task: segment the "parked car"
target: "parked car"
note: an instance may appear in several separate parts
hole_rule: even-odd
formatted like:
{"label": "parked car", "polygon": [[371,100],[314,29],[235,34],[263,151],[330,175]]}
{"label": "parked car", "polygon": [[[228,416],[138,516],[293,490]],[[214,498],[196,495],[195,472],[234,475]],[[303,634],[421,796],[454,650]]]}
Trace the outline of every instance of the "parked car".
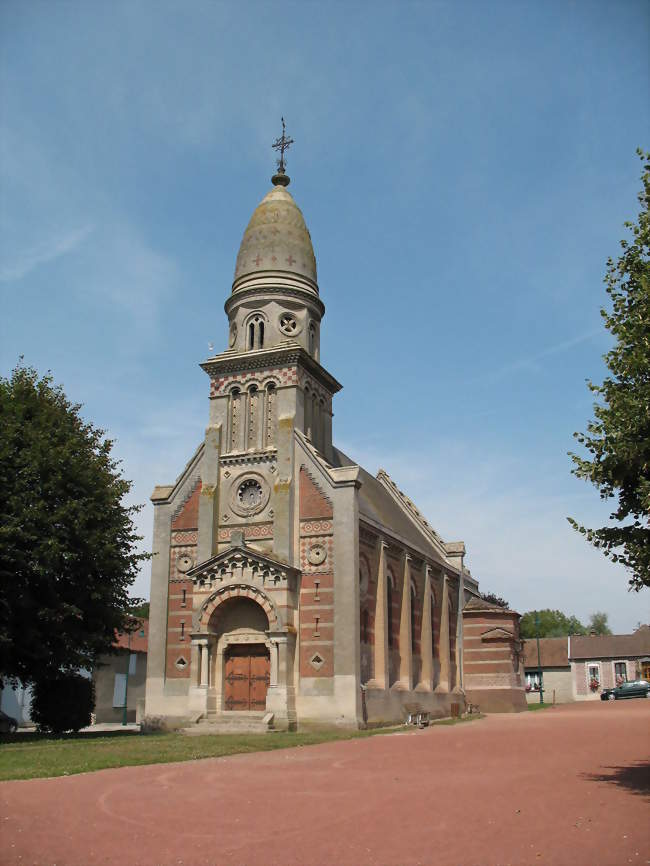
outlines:
{"label": "parked car", "polygon": [[635,680],[633,681],[625,682],[614,688],[603,689],[601,693],[601,700],[614,700],[638,697],[650,697],[650,682],[643,680]]}
{"label": "parked car", "polygon": [[0,733],[15,733],[18,727],[17,720],[0,710]]}

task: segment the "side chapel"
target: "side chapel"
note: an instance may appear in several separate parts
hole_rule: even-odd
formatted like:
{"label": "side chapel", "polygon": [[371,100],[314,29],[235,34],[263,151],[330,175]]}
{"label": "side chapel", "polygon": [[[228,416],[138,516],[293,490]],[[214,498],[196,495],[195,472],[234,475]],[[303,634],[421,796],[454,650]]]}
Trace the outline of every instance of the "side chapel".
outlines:
{"label": "side chapel", "polygon": [[321,363],[320,324],[326,310],[319,293],[314,249],[303,216],[288,189],[282,133],[279,170],[245,230],[237,258],[231,293],[224,305],[228,320],[228,348],[200,364],[209,378],[209,423],[202,442],[174,483],[155,487],[149,647],[145,713],[175,720],[225,720],[245,714],[280,729],[312,723],[357,726],[403,720],[412,704],[437,716],[450,715],[451,703],[464,704],[462,673],[462,610],[465,599],[478,596],[478,585],[464,566],[465,544],[444,541],[383,469],[374,477],[332,445],[332,400],[342,386]]}

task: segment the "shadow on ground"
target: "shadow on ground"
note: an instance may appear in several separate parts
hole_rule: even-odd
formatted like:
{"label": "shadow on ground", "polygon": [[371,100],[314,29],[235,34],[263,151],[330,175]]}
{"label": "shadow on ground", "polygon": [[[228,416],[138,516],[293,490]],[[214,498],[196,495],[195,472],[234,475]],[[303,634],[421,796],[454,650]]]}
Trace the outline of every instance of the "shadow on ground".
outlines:
{"label": "shadow on ground", "polygon": [[604,782],[611,783],[618,787],[623,788],[633,793],[650,799],[650,761],[641,761],[629,766],[603,767],[601,773],[582,774],[582,778],[589,781]]}
{"label": "shadow on ground", "polygon": [[105,731],[69,732],[58,734],[43,732],[31,731],[21,732],[17,734],[0,734],[0,744],[19,744],[31,742],[46,741],[70,741],[75,740],[84,741],[116,737],[122,738],[134,735],[141,736],[140,731],[134,730],[114,730],[110,731]]}

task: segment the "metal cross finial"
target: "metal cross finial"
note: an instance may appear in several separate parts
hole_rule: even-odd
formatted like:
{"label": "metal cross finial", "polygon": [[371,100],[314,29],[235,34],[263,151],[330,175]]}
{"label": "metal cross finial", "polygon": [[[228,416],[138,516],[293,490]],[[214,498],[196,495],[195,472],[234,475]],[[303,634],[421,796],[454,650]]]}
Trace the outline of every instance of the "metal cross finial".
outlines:
{"label": "metal cross finial", "polygon": [[285,162],[284,158],[285,152],[295,142],[291,137],[287,138],[285,134],[285,122],[283,117],[281,118],[282,126],[282,136],[273,143],[272,147],[280,152],[280,156],[277,162],[278,168],[278,173],[283,174],[285,173]]}

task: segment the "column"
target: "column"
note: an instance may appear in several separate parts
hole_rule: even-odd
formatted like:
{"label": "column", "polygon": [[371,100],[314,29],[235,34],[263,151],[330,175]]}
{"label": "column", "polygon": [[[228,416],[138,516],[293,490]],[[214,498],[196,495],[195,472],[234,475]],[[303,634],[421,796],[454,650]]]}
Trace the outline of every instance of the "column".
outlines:
{"label": "column", "polygon": [[219,458],[221,447],[221,427],[217,425],[211,425],[206,429],[205,438],[205,447],[201,471],[202,485],[199,500],[198,529],[198,544],[197,555],[199,563],[210,559],[217,549],[218,501],[218,482]]}
{"label": "column", "polygon": [[376,599],[374,627],[374,677],[367,685],[368,688],[386,689],[389,684],[388,628],[386,556],[387,543],[380,537],[377,544],[378,560]]}
{"label": "column", "polygon": [[413,662],[412,655],[411,612],[410,564],[411,558],[404,550],[403,558],[402,601],[401,605],[399,647],[400,653],[400,688],[408,690],[413,688],[412,677]]}
{"label": "column", "polygon": [[277,686],[278,682],[278,646],[277,641],[270,641],[270,686]]}
{"label": "column", "polygon": [[209,648],[207,640],[201,644],[201,662],[200,685],[203,688],[207,688],[209,684]]}
{"label": "column", "polygon": [[440,681],[436,691],[449,692],[450,662],[449,619],[449,598],[448,577],[445,573],[443,576],[443,585],[440,630],[439,641],[440,666]]}
{"label": "column", "polygon": [[432,625],[431,614],[431,567],[425,564],[423,603],[421,633],[421,666],[420,681],[417,688],[423,690],[432,690],[433,670]]}
{"label": "column", "polygon": [[[296,721],[295,696],[293,673],[293,666],[295,647],[295,636],[294,632],[276,632],[269,634],[272,643],[271,664],[271,682],[267,691],[266,710],[275,714],[274,726],[279,729],[294,729]],[[276,677],[275,685],[273,681],[274,673]],[[274,654],[276,659],[274,664]]]}
{"label": "column", "polygon": [[200,680],[200,670],[201,666],[200,659],[200,645],[194,640],[192,640],[191,645],[191,687],[198,687]]}

